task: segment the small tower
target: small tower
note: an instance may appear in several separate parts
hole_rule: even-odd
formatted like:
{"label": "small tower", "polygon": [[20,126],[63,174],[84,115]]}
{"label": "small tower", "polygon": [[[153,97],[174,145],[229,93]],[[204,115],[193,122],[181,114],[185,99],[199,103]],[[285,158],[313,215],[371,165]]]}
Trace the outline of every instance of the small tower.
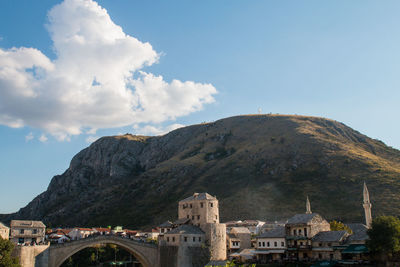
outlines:
{"label": "small tower", "polygon": [[371,210],[372,204],[370,203],[369,194],[367,187],[365,182],[364,181],[363,192],[363,204],[365,215],[365,222],[367,227],[369,228],[371,227],[372,219]]}
{"label": "small tower", "polygon": [[306,214],[312,214],[310,202],[308,197],[307,195],[306,206]]}

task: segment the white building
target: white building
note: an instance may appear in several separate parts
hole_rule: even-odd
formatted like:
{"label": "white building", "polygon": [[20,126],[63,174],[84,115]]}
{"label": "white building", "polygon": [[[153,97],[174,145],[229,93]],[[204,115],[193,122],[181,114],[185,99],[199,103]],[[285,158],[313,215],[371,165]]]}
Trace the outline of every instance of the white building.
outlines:
{"label": "white building", "polygon": [[205,233],[198,227],[191,225],[182,225],[164,234],[164,238],[163,239],[166,243],[167,245],[172,246],[183,246],[198,247],[203,246],[201,245],[205,243]]}
{"label": "white building", "polygon": [[73,228],[73,230],[68,233],[70,234],[68,234],[72,241],[73,240],[77,240],[86,238],[91,235],[95,233],[96,232],[94,229],[88,228]]}

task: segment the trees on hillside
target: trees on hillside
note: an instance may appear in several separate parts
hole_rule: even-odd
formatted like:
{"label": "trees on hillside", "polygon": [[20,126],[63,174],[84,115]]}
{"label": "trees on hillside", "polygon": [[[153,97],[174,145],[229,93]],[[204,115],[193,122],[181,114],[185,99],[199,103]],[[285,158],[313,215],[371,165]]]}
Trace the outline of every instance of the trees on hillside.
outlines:
{"label": "trees on hillside", "polygon": [[368,248],[371,254],[375,256],[378,256],[380,260],[385,262],[389,260],[396,254],[400,253],[400,221],[398,218],[391,216],[380,216],[373,220],[371,228],[368,231],[369,239],[367,243]]}
{"label": "trees on hillside", "polygon": [[17,258],[13,258],[11,255],[12,252],[14,247],[13,243],[11,241],[4,239],[3,240],[0,236],[0,267],[21,267]]}

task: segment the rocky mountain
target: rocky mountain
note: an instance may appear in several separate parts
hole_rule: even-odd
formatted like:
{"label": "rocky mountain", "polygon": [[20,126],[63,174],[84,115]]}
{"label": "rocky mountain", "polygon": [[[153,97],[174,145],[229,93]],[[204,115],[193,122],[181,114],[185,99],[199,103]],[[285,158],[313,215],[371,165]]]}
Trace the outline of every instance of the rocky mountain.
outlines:
{"label": "rocky mountain", "polygon": [[312,210],[319,213],[328,219],[338,219],[348,222],[363,222],[362,195],[362,185],[365,180],[369,188],[374,214],[398,215],[400,211],[400,151],[390,148],[380,141],[372,139],[336,121],[315,117],[275,115],[249,115],[227,118],[214,122],[184,127],[162,136],[151,137],[130,135],[103,137],[80,152],[72,159],[70,166],[63,174],[53,177],[48,189],[15,214],[1,215],[0,220],[9,220],[13,218],[41,219],[51,226],[90,226],[122,225],[133,229],[157,224],[168,219],[174,220],[177,215],[177,202],[195,192],[207,192],[219,198],[221,220],[246,219],[274,220],[288,217],[305,211],[305,201],[307,194],[311,201]]}

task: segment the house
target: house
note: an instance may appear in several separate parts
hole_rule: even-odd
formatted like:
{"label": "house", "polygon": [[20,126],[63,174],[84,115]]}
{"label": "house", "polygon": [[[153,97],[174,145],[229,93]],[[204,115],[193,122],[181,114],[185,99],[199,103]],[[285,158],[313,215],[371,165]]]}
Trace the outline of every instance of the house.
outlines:
{"label": "house", "polygon": [[256,236],[256,249],[255,253],[259,262],[264,263],[275,261],[282,261],[285,257],[287,247],[285,238],[286,234],[285,228],[284,226],[280,226]]}
{"label": "house", "polygon": [[205,242],[205,234],[199,227],[191,225],[182,225],[164,234],[163,241],[165,241],[166,245],[171,246],[185,246],[198,247],[202,246]]}
{"label": "house", "polygon": [[62,243],[69,242],[71,239],[68,235],[71,230],[72,229],[56,229],[56,230],[49,232],[46,233],[46,239],[50,241],[52,243]]}
{"label": "house", "polygon": [[5,239],[9,240],[7,239],[9,239],[10,229],[11,228],[9,228],[2,223],[0,221],[0,238]]}
{"label": "house", "polygon": [[346,247],[341,253],[342,255],[342,259],[348,261],[354,261],[358,262],[364,260],[368,260],[368,250],[365,244],[369,237],[367,233],[368,228],[366,225],[359,223],[352,223],[350,224],[345,224],[352,230],[352,234],[347,238]]}
{"label": "house", "polygon": [[98,227],[96,228],[92,228],[96,234],[103,235],[107,235],[111,234],[111,230],[110,228],[106,228]]}
{"label": "house", "polygon": [[325,231],[330,231],[330,224],[321,216],[316,213],[312,213],[309,199],[307,196],[306,203],[306,214],[297,214],[290,218],[285,225],[285,232],[287,244],[287,255],[288,259],[296,261],[309,260],[312,258],[312,238],[320,232]]}
{"label": "house", "polygon": [[163,223],[158,226],[159,232],[161,234],[163,234],[173,229],[174,227],[173,223],[169,221],[167,221]]}
{"label": "house", "polygon": [[44,242],[45,238],[45,232],[46,226],[40,221],[17,220],[12,220],[10,226],[10,239],[13,243],[18,244],[35,244],[39,243]]}
{"label": "house", "polygon": [[279,221],[268,221],[263,224],[260,230],[260,233],[264,233],[271,230],[276,228],[279,227],[284,227],[287,222],[287,220],[283,220]]}
{"label": "house", "polygon": [[239,220],[237,221],[230,221],[226,222],[227,233],[231,233],[230,232],[233,227],[244,227],[248,229],[251,233],[253,235],[255,235],[261,232],[262,226],[263,226],[265,222],[257,220],[242,220],[244,221]]}
{"label": "house", "polygon": [[248,228],[244,227],[232,227],[229,234],[227,234],[227,249],[228,253],[236,252],[239,250],[247,249],[251,248],[251,233]]}
{"label": "house", "polygon": [[94,234],[95,232],[95,230],[91,228],[82,228],[76,227],[78,228],[73,228],[68,234],[72,241],[73,240],[78,240],[86,238]]}
{"label": "house", "polygon": [[345,243],[346,239],[349,234],[345,231],[322,231],[315,235],[312,239],[312,255],[313,259],[318,260],[330,260],[328,261],[337,260],[342,260],[341,251],[346,247],[342,245]]}

